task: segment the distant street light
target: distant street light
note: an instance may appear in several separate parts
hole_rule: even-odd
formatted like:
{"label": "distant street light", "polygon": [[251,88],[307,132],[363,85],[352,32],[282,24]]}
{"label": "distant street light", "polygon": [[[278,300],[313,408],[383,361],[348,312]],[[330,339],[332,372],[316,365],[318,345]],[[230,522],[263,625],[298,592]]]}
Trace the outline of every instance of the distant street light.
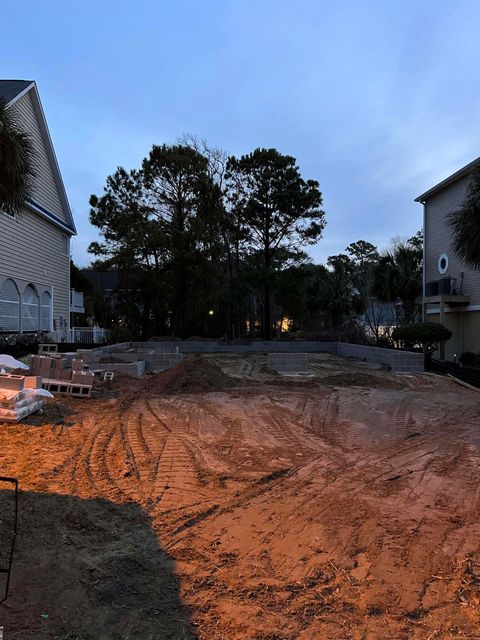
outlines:
{"label": "distant street light", "polygon": [[214,314],[214,310],[210,309],[208,312],[208,315],[213,316]]}

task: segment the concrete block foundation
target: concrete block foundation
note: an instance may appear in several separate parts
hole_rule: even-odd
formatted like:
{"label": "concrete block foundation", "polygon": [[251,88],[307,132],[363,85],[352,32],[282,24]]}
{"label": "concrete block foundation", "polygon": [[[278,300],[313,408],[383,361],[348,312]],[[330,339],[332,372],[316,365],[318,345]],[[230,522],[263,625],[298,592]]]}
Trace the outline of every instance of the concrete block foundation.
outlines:
{"label": "concrete block foundation", "polygon": [[145,361],[141,360],[134,361],[136,362],[114,363],[91,363],[90,367],[92,371],[112,371],[116,373],[122,374],[137,378],[141,377],[145,372]]}
{"label": "concrete block foundation", "polygon": [[[339,356],[356,358],[369,362],[386,365],[394,372],[424,372],[424,354],[369,346],[338,342],[326,342],[300,341],[296,342],[268,341],[258,341],[232,345],[210,341],[166,341],[164,342],[129,342],[86,350],[78,350],[77,356],[89,364],[91,369],[125,372],[129,375],[138,376],[138,367],[132,367],[133,374],[129,372],[128,365],[143,361],[147,372],[157,372],[165,370],[182,361],[185,354],[196,353],[267,353],[272,369],[302,373],[306,373],[308,369],[306,354],[324,352]],[[126,365],[101,363],[101,359],[110,355],[125,361]],[[273,356],[280,356],[275,362]]]}

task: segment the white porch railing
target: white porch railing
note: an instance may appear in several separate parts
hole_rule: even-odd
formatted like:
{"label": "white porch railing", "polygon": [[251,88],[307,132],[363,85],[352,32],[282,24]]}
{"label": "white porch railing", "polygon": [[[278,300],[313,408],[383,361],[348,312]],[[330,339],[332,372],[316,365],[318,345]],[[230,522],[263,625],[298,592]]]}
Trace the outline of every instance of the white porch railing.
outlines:
{"label": "white porch railing", "polygon": [[53,331],[49,333],[50,336],[53,341],[59,343],[63,342],[70,343],[93,344],[97,344],[106,342],[108,335],[108,330],[97,327],[72,327],[74,328]]}

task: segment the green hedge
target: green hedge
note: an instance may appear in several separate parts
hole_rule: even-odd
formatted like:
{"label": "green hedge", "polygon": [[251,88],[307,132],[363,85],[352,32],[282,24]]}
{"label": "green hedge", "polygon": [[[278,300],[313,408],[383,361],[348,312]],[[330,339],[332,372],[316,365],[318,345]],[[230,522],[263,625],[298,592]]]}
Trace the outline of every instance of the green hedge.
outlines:
{"label": "green hedge", "polygon": [[438,347],[438,344],[442,343],[448,340],[452,337],[452,332],[442,324],[430,322],[420,322],[395,328],[392,333],[393,340],[402,344],[404,348],[412,350],[417,346],[421,346],[423,350],[428,353],[435,351]]}

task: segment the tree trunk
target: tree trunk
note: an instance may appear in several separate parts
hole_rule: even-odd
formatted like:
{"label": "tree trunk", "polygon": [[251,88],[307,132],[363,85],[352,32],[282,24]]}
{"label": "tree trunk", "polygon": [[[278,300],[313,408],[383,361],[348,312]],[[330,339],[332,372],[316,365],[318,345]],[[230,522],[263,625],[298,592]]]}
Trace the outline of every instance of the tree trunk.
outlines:
{"label": "tree trunk", "polygon": [[143,297],[142,327],[142,340],[147,340],[151,337],[149,334],[151,329],[150,326],[150,322],[151,302],[149,292],[144,292]]}

